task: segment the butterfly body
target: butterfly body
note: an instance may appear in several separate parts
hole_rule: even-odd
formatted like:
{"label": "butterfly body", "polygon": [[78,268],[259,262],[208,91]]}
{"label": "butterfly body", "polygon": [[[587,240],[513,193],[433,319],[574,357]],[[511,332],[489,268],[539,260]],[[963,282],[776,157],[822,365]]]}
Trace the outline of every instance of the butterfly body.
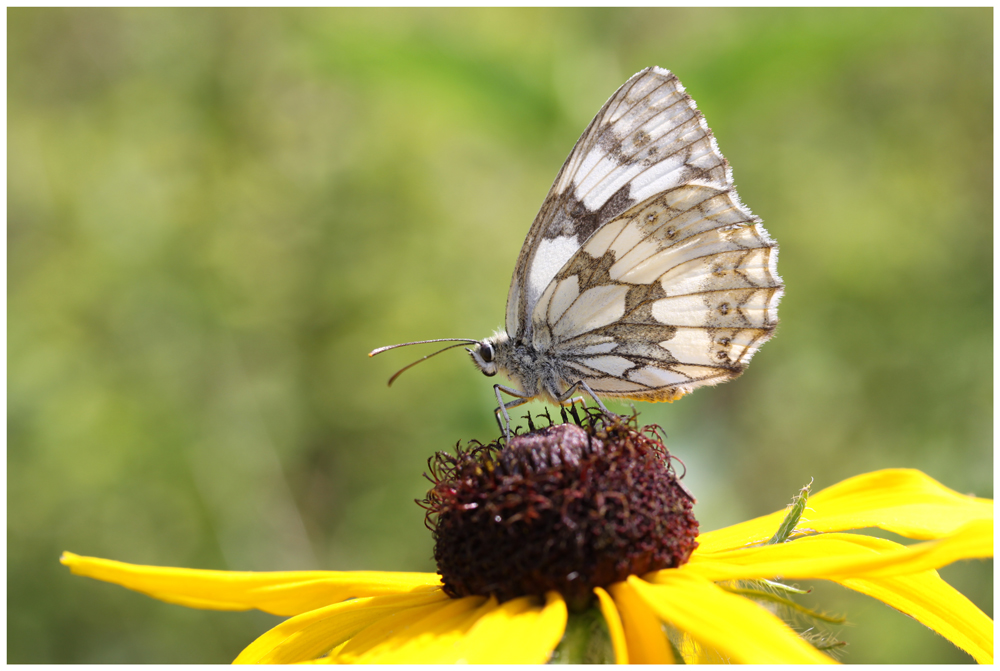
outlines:
{"label": "butterfly body", "polygon": [[[700,386],[717,384],[738,376],[763,342],[770,338],[777,324],[777,305],[784,288],[777,273],[777,245],[735,193],[731,172],[700,112],[673,73],[653,66],[636,74],[610,98],[582,135],[560,171],[525,240],[514,271],[507,303],[505,329],[482,341],[468,341],[473,361],[487,377],[501,373],[516,386],[494,385],[500,413],[534,398],[562,404],[582,390],[599,402],[601,397],[670,402]],[[516,398],[504,403],[500,391]]]}
{"label": "butterfly body", "polygon": [[566,373],[558,359],[546,356],[545,350],[537,348],[530,342],[512,340],[505,331],[501,331],[486,339],[470,350],[474,362],[485,375],[491,376],[498,372],[515,384],[515,389],[521,393],[525,399],[541,398],[551,403],[559,404],[572,384],[567,378]]}

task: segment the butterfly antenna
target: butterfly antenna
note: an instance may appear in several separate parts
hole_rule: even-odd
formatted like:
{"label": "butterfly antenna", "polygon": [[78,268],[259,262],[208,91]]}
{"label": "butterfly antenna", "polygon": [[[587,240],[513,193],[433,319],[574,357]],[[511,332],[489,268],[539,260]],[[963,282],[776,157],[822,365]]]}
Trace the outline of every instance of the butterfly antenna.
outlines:
{"label": "butterfly antenna", "polygon": [[478,343],[478,340],[464,339],[434,339],[436,340],[417,341],[379,348],[369,353],[369,356],[373,356],[382,352],[399,347],[417,344],[424,344],[434,342],[453,342],[457,341],[456,344],[450,345],[423,357],[409,364],[398,371],[389,379],[388,383],[389,387],[402,373],[425,360],[430,358],[450,349],[463,346],[472,343]]}
{"label": "butterfly antenna", "polygon": [[472,339],[467,339],[448,338],[444,339],[435,339],[409,342],[388,346],[381,347],[371,351],[367,356],[371,357],[386,351],[401,347],[413,345],[440,342],[479,343],[479,341]]}

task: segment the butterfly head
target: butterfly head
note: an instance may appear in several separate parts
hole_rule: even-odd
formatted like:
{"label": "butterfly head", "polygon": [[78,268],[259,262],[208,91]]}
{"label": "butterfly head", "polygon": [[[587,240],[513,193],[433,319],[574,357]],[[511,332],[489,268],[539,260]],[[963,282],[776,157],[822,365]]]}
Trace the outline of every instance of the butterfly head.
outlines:
{"label": "butterfly head", "polygon": [[467,348],[474,363],[486,377],[495,376],[500,367],[498,359],[502,356],[509,339],[506,333],[500,332],[492,336],[476,343],[475,347]]}

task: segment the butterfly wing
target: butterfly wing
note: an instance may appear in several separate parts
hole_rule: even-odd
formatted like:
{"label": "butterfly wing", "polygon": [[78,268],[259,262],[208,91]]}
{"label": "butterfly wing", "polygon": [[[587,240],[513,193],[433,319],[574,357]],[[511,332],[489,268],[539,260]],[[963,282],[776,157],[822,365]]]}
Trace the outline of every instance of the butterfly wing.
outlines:
{"label": "butterfly wing", "polygon": [[[534,280],[531,251],[526,252],[531,342],[555,364],[565,387],[581,379],[597,394],[645,400],[673,400],[696,387],[726,381],[740,374],[759,347],[771,336],[777,323],[777,305],[784,289],[776,270],[777,246],[735,193],[729,168],[703,118],[674,76],[657,68],[638,73],[609,101],[584,135],[552,190],[566,183],[569,203],[578,198],[586,206],[591,194],[613,192],[626,206],[590,231],[549,279],[536,300],[529,301]],[[544,243],[569,236],[552,235],[553,225],[538,232],[538,221],[531,230],[541,238],[533,257],[561,247]]]}
{"label": "butterfly wing", "polygon": [[655,66],[635,74],[607,101],[584,132],[561,169],[529,231],[516,264],[507,301],[506,330],[516,341],[528,338],[533,326],[530,318],[538,300],[554,277],[594,232],[635,205],[671,188],[695,182],[731,189],[727,163],[717,149],[708,127],[675,75]]}

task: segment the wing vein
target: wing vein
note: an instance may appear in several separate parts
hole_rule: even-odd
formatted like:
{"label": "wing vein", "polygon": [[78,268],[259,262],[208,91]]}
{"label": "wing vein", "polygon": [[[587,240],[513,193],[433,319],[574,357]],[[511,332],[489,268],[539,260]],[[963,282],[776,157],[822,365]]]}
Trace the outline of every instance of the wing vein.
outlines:
{"label": "wing vein", "polygon": [[[674,151],[664,156],[634,175],[629,181],[633,182],[641,176],[665,162],[670,158],[677,156],[680,152],[684,151],[710,136],[703,131],[703,133],[690,142],[679,147]],[[593,193],[596,188],[607,181],[607,176],[599,180],[585,192],[577,195],[581,202],[585,201],[587,196]],[[698,119],[696,115],[690,119],[684,121],[675,128],[679,128],[690,121]],[[631,160],[640,152],[637,150],[627,157]],[[716,152],[720,159],[720,165],[724,163],[726,159]],[[588,173],[588,177],[599,164],[599,162]],[[730,185],[727,179],[723,184],[727,187]],[[617,171],[611,171],[609,175],[613,174]],[[580,180],[581,183],[586,180]]]}
{"label": "wing vein", "polygon": [[[688,148],[701,139],[705,137],[704,134],[692,142],[680,147],[675,151],[669,154],[665,154],[647,167],[647,169],[652,169],[670,158],[675,157],[679,152]],[[657,116],[664,113],[671,108],[686,101],[682,99],[670,105],[663,110],[649,117],[640,127]],[[586,174],[580,176],[581,178],[575,183],[579,184],[585,182],[586,180],[600,164],[599,160]],[[586,196],[591,194],[596,186],[605,182],[607,178],[607,176],[596,181],[594,186],[586,192],[583,196],[579,197],[581,201],[585,200]],[[665,136],[670,132],[677,129],[691,121],[697,119],[696,115],[683,121],[664,133]],[[599,144],[599,139],[602,134],[594,138],[595,141],[588,145],[589,149],[592,149],[594,145]],[[633,159],[642,149],[633,152],[628,158]],[[612,174],[616,171],[612,170],[609,174]]]}

